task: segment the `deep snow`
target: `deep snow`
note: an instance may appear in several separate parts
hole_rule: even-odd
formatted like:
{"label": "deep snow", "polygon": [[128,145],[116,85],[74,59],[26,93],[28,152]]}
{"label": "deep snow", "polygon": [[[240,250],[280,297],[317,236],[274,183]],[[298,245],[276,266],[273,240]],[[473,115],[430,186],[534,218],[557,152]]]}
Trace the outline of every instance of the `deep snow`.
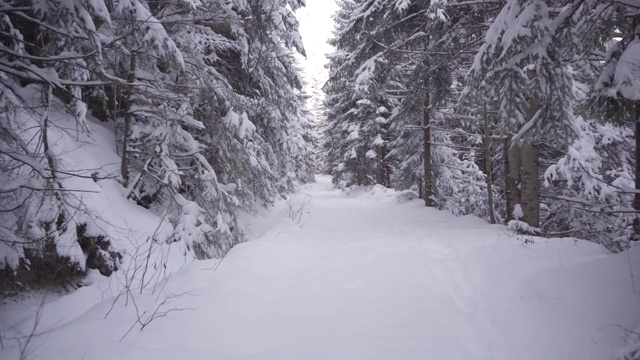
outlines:
{"label": "deep snow", "polygon": [[[640,325],[640,246],[622,254],[611,255],[599,245],[570,239],[538,239],[514,236],[502,226],[490,225],[475,217],[456,217],[446,212],[424,208],[419,200],[407,200],[393,191],[379,187],[344,192],[333,188],[328,177],[320,176],[317,183],[306,186],[294,197],[256,215],[243,218],[252,240],[237,246],[221,261],[193,262],[168,278],[165,285],[132,291],[133,301],[122,295],[109,313],[118,285],[93,275],[93,284],[64,297],[49,298],[38,325],[38,332],[46,333],[31,340],[29,359],[155,359],[511,359],[611,359]],[[18,302],[7,301],[0,309],[2,335],[1,359],[19,359],[17,342],[12,339],[31,332],[38,296]],[[141,332],[139,323],[127,334],[136,320],[136,305],[144,320],[171,294],[182,294],[160,307],[160,312],[178,309],[152,321]]]}

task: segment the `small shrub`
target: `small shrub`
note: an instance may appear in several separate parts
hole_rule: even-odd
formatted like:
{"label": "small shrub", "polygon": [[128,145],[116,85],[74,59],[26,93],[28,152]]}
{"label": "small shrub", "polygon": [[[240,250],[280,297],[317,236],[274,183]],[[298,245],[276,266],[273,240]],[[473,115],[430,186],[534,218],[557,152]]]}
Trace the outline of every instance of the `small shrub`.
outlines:
{"label": "small shrub", "polygon": [[86,257],[86,268],[91,269],[96,269],[104,276],[109,276],[118,269],[118,265],[122,259],[122,255],[118,252],[111,250],[111,243],[104,235],[92,236],[86,234],[86,224],[81,224],[76,227],[77,240],[82,250]]}
{"label": "small shrub", "polygon": [[6,267],[0,273],[0,296],[10,296],[22,291],[27,290],[49,289],[56,288],[68,289],[69,286],[73,288],[78,287],[77,282],[86,275],[78,263],[71,261],[70,257],[58,255],[54,242],[50,239],[46,239],[41,249],[25,249],[25,257],[19,261],[20,263],[16,270]]}

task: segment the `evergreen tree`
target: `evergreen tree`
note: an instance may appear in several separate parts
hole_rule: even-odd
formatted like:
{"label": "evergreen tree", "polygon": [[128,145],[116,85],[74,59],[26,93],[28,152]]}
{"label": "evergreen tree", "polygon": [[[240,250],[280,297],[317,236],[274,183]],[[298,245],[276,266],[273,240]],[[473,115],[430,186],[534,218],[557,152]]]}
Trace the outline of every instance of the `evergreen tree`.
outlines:
{"label": "evergreen tree", "polygon": [[389,144],[392,136],[388,119],[394,106],[393,101],[387,97],[386,90],[390,83],[392,75],[383,48],[375,42],[375,32],[385,24],[378,20],[386,13],[379,2],[360,1],[358,2],[344,2],[336,18],[338,25],[333,43],[338,52],[331,56],[330,69],[330,77],[325,89],[328,95],[327,102],[329,123],[325,131],[326,140],[325,144],[328,148],[328,171],[334,176],[334,181],[342,186],[379,184],[391,186],[391,165]]}
{"label": "evergreen tree", "polygon": [[[52,146],[50,137],[59,135],[63,120],[58,115],[61,111],[75,120],[79,131],[68,143],[80,142],[91,136],[87,115],[116,124],[120,158],[120,174],[126,197],[151,210],[166,213],[174,228],[171,238],[154,241],[180,242],[200,258],[221,256],[243,238],[235,218],[239,209],[251,210],[260,205],[268,204],[294,190],[297,185],[312,180],[314,139],[301,92],[301,84],[292,52],[304,53],[294,12],[303,1],[263,1],[209,0],[190,2],[128,0],[112,2],[94,1],[29,1],[19,6],[9,2],[0,8],[2,34],[0,44],[0,104],[4,110],[0,123],[1,135],[0,161],[4,185],[0,196],[11,206],[0,214],[2,237],[0,264],[15,269],[25,257],[25,248],[43,250],[51,242],[60,254],[72,255],[72,260],[82,263],[87,256],[79,247],[80,233],[87,236],[106,236],[82,225],[95,209],[85,207],[80,196],[66,184],[76,171],[65,167],[61,158],[67,146]],[[117,257],[108,259],[117,268]],[[25,188],[28,176],[36,176]],[[25,111],[30,107],[46,110]]]}
{"label": "evergreen tree", "polygon": [[570,145],[567,152],[551,165],[544,174],[546,195],[551,198],[543,217],[543,228],[548,235],[559,234],[590,240],[602,244],[613,251],[620,251],[628,247],[633,230],[632,226],[633,216],[631,205],[633,196],[620,190],[634,187],[633,132],[625,125],[615,125],[597,120],[588,120],[578,117],[577,122],[582,135]]}
{"label": "evergreen tree", "polygon": [[564,38],[572,35],[570,28],[571,18],[583,2],[577,2],[563,8],[557,16],[553,17],[543,0],[513,0],[506,4],[491,26],[471,68],[466,93],[486,104],[493,98],[499,99],[498,110],[499,127],[506,141],[504,149],[507,153],[507,219],[522,219],[528,226],[539,227],[539,174],[538,170],[539,144],[543,142],[552,144],[559,148],[565,147],[578,131],[574,123],[573,109],[574,103],[574,82],[571,65],[564,61]]}
{"label": "evergreen tree", "polygon": [[[476,23],[482,20],[482,5],[454,5],[448,7],[438,2],[361,1],[345,3],[337,18],[338,26],[334,43],[338,51],[330,58],[331,77],[326,87],[328,94],[328,116],[331,120],[326,130],[326,144],[330,160],[329,169],[335,180],[346,185],[354,184],[387,183],[375,177],[386,166],[390,185],[400,188],[413,188],[419,192],[427,205],[435,205],[452,210],[457,213],[483,212],[481,204],[485,197],[476,195],[485,193],[482,176],[476,164],[477,155],[469,145],[474,142],[459,136],[463,131],[458,120],[450,111],[454,103],[469,56],[464,55],[467,48],[473,47]],[[473,10],[471,16],[463,11],[464,6]],[[371,144],[378,145],[378,157]],[[473,206],[469,207],[468,199],[474,199]],[[472,149],[463,154],[459,148]],[[464,174],[457,175],[461,168]]]}
{"label": "evergreen tree", "polygon": [[[83,88],[105,78],[102,63],[102,40],[96,31],[111,21],[106,5],[101,0],[88,2],[78,1],[49,1],[5,2],[0,7],[0,104],[2,111],[0,118],[0,200],[0,266],[16,269],[24,265],[26,256],[36,260],[49,253],[55,254],[52,260],[65,264],[75,261],[80,269],[85,265],[83,253],[76,239],[76,225],[86,219],[87,214],[76,195],[69,190],[68,178],[75,176],[75,169],[65,169],[63,159],[64,150],[57,145],[61,138],[69,135],[78,142],[89,136],[85,118],[87,109],[82,92]],[[73,135],[61,131],[65,126],[73,127],[54,113],[57,108],[63,108],[78,130]],[[117,264],[105,259],[109,263],[104,271],[107,275]],[[71,273],[76,273],[76,265],[72,265]]]}
{"label": "evergreen tree", "polygon": [[[635,213],[632,221],[628,215],[624,217],[624,210],[616,214],[624,220],[618,221],[620,227],[629,229],[632,224],[632,231],[628,231],[628,240],[640,240],[640,192],[640,120],[640,71],[638,73],[640,49],[640,18],[637,14],[638,7],[633,4],[617,3],[607,7],[602,4],[595,9],[583,26],[586,30],[591,31],[591,35],[585,39],[585,48],[590,49],[596,48],[606,55],[597,64],[596,68],[599,72],[588,96],[587,113],[591,115],[618,126],[633,126],[635,140],[634,147],[636,152],[630,156],[635,160],[632,175],[635,184],[626,184],[617,190],[634,196],[631,207]],[[600,36],[593,34],[594,30],[599,32]],[[624,239],[620,242],[624,245],[626,241]]]}

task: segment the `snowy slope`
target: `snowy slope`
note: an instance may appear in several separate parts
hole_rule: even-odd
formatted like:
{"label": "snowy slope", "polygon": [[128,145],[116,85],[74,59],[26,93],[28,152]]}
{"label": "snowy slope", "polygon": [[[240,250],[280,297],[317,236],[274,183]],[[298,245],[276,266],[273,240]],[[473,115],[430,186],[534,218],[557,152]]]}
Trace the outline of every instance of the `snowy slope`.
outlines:
{"label": "snowy slope", "polygon": [[[47,334],[35,337],[29,346],[31,359],[295,359],[611,359],[626,342],[625,329],[634,330],[640,325],[640,246],[615,256],[595,244],[567,239],[519,239],[499,225],[489,225],[474,217],[458,217],[421,206],[421,201],[403,201],[392,191],[378,187],[346,193],[333,189],[327,177],[319,177],[317,183],[306,186],[299,195],[255,217],[244,219],[255,239],[237,246],[219,263],[213,260],[193,263],[171,276],[163,287],[148,286],[141,294],[135,289],[125,306],[126,296],[121,296],[111,311],[114,293],[103,293],[104,281],[51,301],[45,307],[37,328]],[[3,348],[0,352],[1,359],[17,359],[19,350],[13,338],[32,331],[35,299],[1,306]],[[150,322],[141,332],[136,320],[136,306],[143,321],[159,307],[158,315],[175,310]]]}
{"label": "snowy slope", "polygon": [[[84,266],[86,258],[77,240],[76,232],[72,229],[81,224],[86,226],[86,235],[108,235],[112,250],[125,254],[123,267],[128,267],[128,262],[142,246],[146,247],[147,240],[155,236],[158,241],[151,262],[168,266],[168,273],[193,258],[193,254],[187,250],[185,242],[178,242],[168,245],[163,240],[168,238],[173,230],[168,218],[139,206],[132,200],[127,199],[128,191],[119,183],[121,159],[117,148],[115,130],[112,123],[104,123],[89,115],[81,127],[66,111],[66,105],[56,98],[49,109],[36,108],[29,112],[17,111],[26,139],[39,137],[41,119],[47,117],[51,123],[47,131],[49,141],[56,163],[58,180],[68,192],[65,198],[66,210],[69,214],[69,231],[55,239],[57,252],[62,255],[68,256],[80,266]],[[23,254],[20,244],[9,247],[0,247],[0,267],[4,267],[5,263],[16,266]],[[46,204],[34,208],[27,218],[36,223],[46,221],[52,212]],[[38,87],[31,86],[23,89],[21,94],[29,103],[38,104],[36,98],[41,96]],[[35,238],[43,238],[44,234],[34,234]]]}

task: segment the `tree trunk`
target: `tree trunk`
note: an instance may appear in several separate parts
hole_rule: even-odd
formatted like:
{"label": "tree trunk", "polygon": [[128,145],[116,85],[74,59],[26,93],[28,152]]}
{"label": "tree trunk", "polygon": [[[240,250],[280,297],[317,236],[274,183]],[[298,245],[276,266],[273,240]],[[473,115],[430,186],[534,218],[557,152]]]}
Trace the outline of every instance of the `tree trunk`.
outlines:
{"label": "tree trunk", "polygon": [[511,220],[513,220],[512,212],[513,212],[514,205],[512,202],[512,198],[510,190],[509,173],[510,166],[509,159],[510,137],[506,136],[504,140],[503,148],[504,178],[505,189],[506,211],[506,215],[505,219],[507,223]]}
{"label": "tree trunk", "polygon": [[123,144],[122,149],[121,169],[122,183],[124,187],[128,187],[130,174],[129,169],[130,162],[129,145],[132,129],[131,127],[133,119],[132,108],[133,101],[132,97],[133,93],[133,84],[136,78],[135,74],[136,68],[136,55],[132,53],[130,61],[130,71],[128,75],[128,85],[125,93],[126,95],[125,101],[127,101],[127,111],[125,115],[124,122]]}
{"label": "tree trunk", "polygon": [[[430,59],[427,55],[424,60],[425,62],[426,75],[424,79],[423,88],[424,93],[423,106],[423,143],[424,185],[424,201],[426,207],[434,207],[433,196],[433,185],[431,159],[431,145],[430,110],[431,106],[430,91]],[[425,45],[425,51],[428,51],[430,47],[430,37],[427,35]]]}
{"label": "tree trunk", "polygon": [[635,135],[635,147],[636,145],[635,154],[635,189],[636,191],[634,195],[633,207],[637,213],[633,223],[634,233],[633,240],[640,241],[640,104],[636,104],[636,112]]}
{"label": "tree trunk", "polygon": [[486,103],[484,106],[484,145],[485,165],[486,181],[487,185],[488,207],[489,222],[492,224],[496,223],[494,208],[494,204],[492,182],[491,154],[490,151],[489,125],[489,121],[487,115]]}
{"label": "tree trunk", "polygon": [[389,154],[389,149],[388,144],[390,140],[388,135],[389,129],[388,123],[381,126],[382,133],[380,135],[384,143],[377,147],[378,162],[377,171],[377,182],[382,185],[386,187],[391,187],[391,170],[388,158],[387,157]]}
{"label": "tree trunk", "polygon": [[539,190],[540,186],[538,164],[538,147],[531,141],[526,140],[522,145],[520,157],[521,165],[521,190],[521,204],[524,215],[522,220],[530,226],[538,228],[540,224],[539,219]]}
{"label": "tree trunk", "polygon": [[388,160],[386,158],[389,152],[386,143],[379,147],[378,152],[378,158],[379,156],[378,165],[378,183],[386,187],[391,187],[390,174],[391,172]]}
{"label": "tree trunk", "polygon": [[513,144],[510,138],[506,140],[505,146],[507,173],[507,222],[511,220],[519,220],[513,215],[517,205],[521,204],[520,172],[520,152],[521,150],[519,144]]}
{"label": "tree trunk", "polygon": [[428,79],[425,88],[425,93],[423,115],[423,133],[424,155],[423,159],[424,167],[424,196],[425,206],[430,207],[434,206],[432,198],[433,194],[432,189],[431,151],[431,145],[430,112],[429,114],[430,106],[430,101]]}
{"label": "tree trunk", "polygon": [[[633,222],[634,235],[630,238],[634,241],[640,241],[640,101],[635,101],[635,116],[636,120],[635,127],[635,186],[636,191],[634,195],[633,207],[636,212],[635,218]],[[632,27],[634,34],[634,38],[640,37],[640,16],[634,16],[632,22]]]}
{"label": "tree trunk", "polygon": [[[532,227],[539,227],[539,191],[538,148],[531,140],[519,140],[517,144],[508,143],[508,167],[507,200],[508,209],[507,220],[520,220]],[[517,205],[519,205],[522,212],[522,218],[517,218],[514,214]]]}
{"label": "tree trunk", "polygon": [[[522,221],[535,228],[539,227],[539,190],[540,186],[538,164],[538,146],[534,144],[533,139],[526,138],[520,140],[518,145],[519,155],[519,191],[520,203],[523,213]],[[539,110],[541,106],[536,98],[529,98],[524,114],[526,122],[530,121]],[[537,75],[537,71],[529,69],[526,72],[529,79],[534,79]]]}
{"label": "tree trunk", "polygon": [[62,189],[62,185],[58,177],[56,163],[54,159],[54,155],[50,148],[48,131],[49,127],[49,118],[51,106],[52,89],[50,85],[44,85],[43,90],[43,97],[45,109],[44,117],[42,122],[41,137],[43,148],[43,152],[46,159],[50,177],[51,184],[54,190],[54,197],[60,202],[62,202],[62,196],[58,189]]}

